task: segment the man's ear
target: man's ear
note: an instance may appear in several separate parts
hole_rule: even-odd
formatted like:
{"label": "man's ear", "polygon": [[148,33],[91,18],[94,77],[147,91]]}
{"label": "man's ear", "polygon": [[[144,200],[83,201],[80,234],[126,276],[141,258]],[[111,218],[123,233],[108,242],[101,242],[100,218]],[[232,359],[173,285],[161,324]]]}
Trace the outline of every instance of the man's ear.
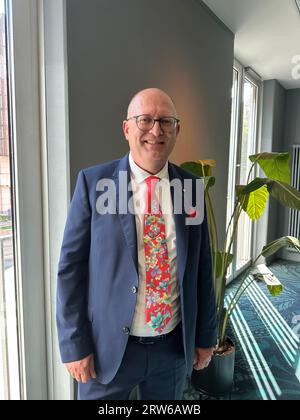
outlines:
{"label": "man's ear", "polygon": [[178,123],[176,129],[176,137],[177,137],[179,133],[181,128],[180,123]]}
{"label": "man's ear", "polygon": [[128,133],[129,127],[128,122],[129,121],[125,120],[123,122],[123,132],[126,139],[127,141],[128,139]]}

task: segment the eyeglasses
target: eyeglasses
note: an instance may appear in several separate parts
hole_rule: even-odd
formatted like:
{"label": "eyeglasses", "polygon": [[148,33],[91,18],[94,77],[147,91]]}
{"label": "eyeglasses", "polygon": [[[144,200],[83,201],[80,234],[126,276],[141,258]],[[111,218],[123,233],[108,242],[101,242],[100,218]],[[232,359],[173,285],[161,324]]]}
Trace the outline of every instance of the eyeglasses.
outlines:
{"label": "eyeglasses", "polygon": [[164,132],[173,132],[176,128],[180,120],[174,117],[162,117],[158,119],[153,118],[149,115],[146,115],[142,114],[144,115],[135,116],[128,118],[127,117],[127,121],[135,118],[137,127],[142,131],[147,131],[151,130],[154,126],[156,121],[158,121],[161,129]]}

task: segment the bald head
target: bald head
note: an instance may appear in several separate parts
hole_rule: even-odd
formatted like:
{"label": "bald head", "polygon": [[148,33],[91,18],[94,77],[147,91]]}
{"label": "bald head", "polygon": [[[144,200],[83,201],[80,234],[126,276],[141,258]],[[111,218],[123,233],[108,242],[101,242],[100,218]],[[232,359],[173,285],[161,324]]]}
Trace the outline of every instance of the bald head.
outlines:
{"label": "bald head", "polygon": [[[126,139],[129,143],[132,158],[137,165],[151,174],[155,174],[159,172],[166,163],[168,158],[174,147],[180,128],[179,119],[175,121],[173,126],[169,129],[161,127],[161,119],[168,117],[173,117],[177,118],[177,113],[173,100],[163,91],[156,88],[148,88],[137,93],[130,102],[128,109],[127,119],[123,121],[123,131]],[[152,127],[146,130],[140,128],[135,117],[142,116],[150,116],[154,120]]]}
{"label": "bald head", "polygon": [[145,104],[150,103],[155,104],[159,104],[165,107],[170,110],[170,115],[177,117],[177,113],[176,108],[174,102],[168,94],[162,90],[157,88],[148,88],[140,91],[134,95],[129,104],[127,114],[127,118],[134,116],[139,114],[141,109],[144,109]]}

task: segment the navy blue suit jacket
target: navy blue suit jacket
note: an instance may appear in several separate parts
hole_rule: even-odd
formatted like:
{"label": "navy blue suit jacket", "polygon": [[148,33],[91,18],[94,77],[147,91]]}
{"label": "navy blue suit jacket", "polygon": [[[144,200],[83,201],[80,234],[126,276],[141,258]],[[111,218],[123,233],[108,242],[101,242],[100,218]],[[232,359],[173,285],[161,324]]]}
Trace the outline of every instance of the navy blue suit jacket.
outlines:
{"label": "navy blue suit jacket", "polygon": [[[98,165],[80,171],[68,214],[61,251],[58,272],[57,297],[57,327],[62,361],[67,362],[79,360],[94,352],[97,377],[102,384],[110,382],[114,377],[120,365],[127,343],[136,303],[137,294],[131,289],[139,284],[135,216],[131,214],[99,214],[96,209],[96,201],[101,192],[96,190],[96,184],[100,179],[107,178],[114,180],[117,187],[117,204],[119,171],[127,171],[127,182],[131,181],[128,154],[121,159]],[[174,214],[176,230],[177,262],[179,280],[184,348],[188,374],[191,374],[195,347],[210,347],[216,345],[216,332],[215,301],[212,278],[212,267],[206,216],[201,225],[185,225],[186,214]],[[194,182],[196,178],[176,165],[169,163],[168,167],[170,180],[178,177],[181,181],[191,178]]]}

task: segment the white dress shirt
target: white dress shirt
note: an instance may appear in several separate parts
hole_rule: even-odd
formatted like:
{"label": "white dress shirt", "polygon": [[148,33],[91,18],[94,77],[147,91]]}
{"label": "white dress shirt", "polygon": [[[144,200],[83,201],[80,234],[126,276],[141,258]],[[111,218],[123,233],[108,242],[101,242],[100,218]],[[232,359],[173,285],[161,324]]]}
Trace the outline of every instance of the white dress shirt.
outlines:
{"label": "white dress shirt", "polygon": [[[146,284],[145,249],[144,250],[143,229],[144,209],[146,186],[145,179],[151,175],[146,171],[140,168],[134,161],[130,152],[129,157],[131,183],[133,194],[133,206],[135,214],[135,218],[137,235],[138,262],[139,278],[139,283],[137,295],[137,301],[130,333],[135,336],[155,336],[160,334],[155,331],[145,322]],[[165,165],[155,176],[159,177],[162,181],[157,184],[155,191],[160,203],[165,222],[165,228],[171,279],[171,308],[172,318],[162,332],[164,334],[172,331],[181,320],[180,305],[180,297],[177,267],[176,235],[174,218],[172,210],[172,206],[171,193],[169,183],[168,160]]]}

